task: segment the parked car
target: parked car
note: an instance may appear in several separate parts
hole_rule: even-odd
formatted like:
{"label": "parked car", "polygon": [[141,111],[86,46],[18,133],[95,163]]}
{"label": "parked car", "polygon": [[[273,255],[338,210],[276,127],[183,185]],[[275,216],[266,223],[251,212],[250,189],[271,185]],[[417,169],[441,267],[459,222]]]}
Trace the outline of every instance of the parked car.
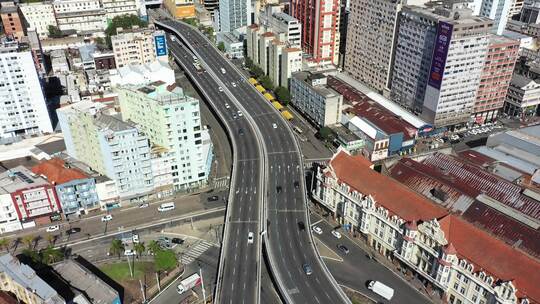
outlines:
{"label": "parked car", "polygon": [[171,242],[175,244],[183,244],[184,242],[184,240],[179,238],[172,238]]}
{"label": "parked car", "polygon": [[349,253],[349,249],[344,245],[342,244],[338,244],[337,247],[339,250],[345,254],[348,254]]}
{"label": "parked car", "polygon": [[313,226],[312,230],[316,233],[320,235],[324,232],[322,230],[321,228],[317,226]]}
{"label": "parked car", "polygon": [[110,214],[108,214],[106,215],[102,217],[101,216],[101,221],[103,222],[107,222],[112,220],[113,218],[114,217]]}
{"label": "parked car", "polygon": [[254,241],[254,233],[252,232],[248,232],[248,244],[252,244]]}
{"label": "parked car", "polygon": [[303,231],[304,229],[305,231],[305,226],[304,222],[301,221],[299,222],[298,223],[299,230]]}
{"label": "parked car", "polygon": [[210,197],[209,198],[208,196],[207,201],[212,202],[210,201],[215,201],[219,200],[219,197],[215,195]]}
{"label": "parked car", "polygon": [[75,227],[73,227],[66,231],[66,234],[70,235],[73,234],[77,233],[81,231],[81,228]]}
{"label": "parked car", "polygon": [[339,239],[341,238],[341,236],[340,232],[339,232],[335,230],[334,229],[331,233],[333,236]]}
{"label": "parked car", "polygon": [[127,256],[133,256],[135,255],[135,251],[130,249],[126,249],[128,250],[125,250],[124,255]]}
{"label": "parked car", "polygon": [[140,242],[138,234],[133,234],[132,239],[133,243],[138,243]]}
{"label": "parked car", "polygon": [[50,226],[46,228],[46,232],[52,232],[57,231],[61,228],[60,227],[59,225],[52,225],[54,226]]}
{"label": "parked car", "polygon": [[146,208],[150,205],[147,203],[143,203],[139,205],[139,208]]}
{"label": "parked car", "polygon": [[311,266],[308,264],[303,264],[303,267],[302,265],[305,274],[309,276],[310,275],[311,275],[313,271],[312,270]]}

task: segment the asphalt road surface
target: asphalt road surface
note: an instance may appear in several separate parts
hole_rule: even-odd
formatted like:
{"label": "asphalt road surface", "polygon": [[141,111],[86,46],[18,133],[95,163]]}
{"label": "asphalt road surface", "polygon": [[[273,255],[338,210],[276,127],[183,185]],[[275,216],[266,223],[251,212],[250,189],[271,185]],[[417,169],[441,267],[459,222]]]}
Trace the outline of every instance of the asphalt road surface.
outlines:
{"label": "asphalt road surface", "polygon": [[[162,20],[161,24],[173,28],[187,40],[177,39],[170,47],[188,69],[202,91],[218,95],[214,100],[220,98],[227,102],[225,95],[215,91],[219,84],[225,86],[223,90],[233,96],[245,111],[255,122],[265,147],[266,168],[259,168],[259,155],[255,153],[246,159],[242,151],[247,146],[256,147],[256,137],[250,135],[244,145],[237,145],[238,152],[237,172],[242,172],[243,181],[233,184],[233,193],[250,195],[250,200],[235,197],[229,222],[229,238],[225,237],[225,245],[230,249],[225,249],[220,303],[255,303],[257,291],[257,266],[255,246],[246,246],[248,230],[256,233],[258,208],[257,197],[249,193],[258,189],[258,173],[265,169],[267,221],[268,253],[273,274],[277,279],[282,295],[294,303],[337,303],[349,301],[344,294],[325,270],[312,244],[309,230],[300,230],[301,222],[308,226],[301,157],[293,135],[287,124],[272,107],[218,51],[196,30],[184,24],[170,20]],[[219,104],[214,104],[227,122],[239,124],[246,119],[235,120],[233,115],[237,109],[231,103],[228,109]],[[210,71],[201,72],[189,67],[193,64],[194,58],[180,48],[181,40],[199,57],[202,66]],[[301,266],[308,263],[313,270],[313,274],[307,276]],[[236,139],[247,138],[246,134],[240,136],[233,128],[231,133]],[[248,127],[246,122],[243,126],[246,133]]]}
{"label": "asphalt road surface", "polygon": [[[343,259],[343,262],[327,259],[326,262],[335,279],[341,284],[358,291],[382,303],[411,304],[416,304],[431,303],[428,299],[399,277],[381,264],[367,257],[367,253],[346,236],[341,230],[342,237],[338,239],[331,234],[333,227],[327,222],[323,220],[317,215],[312,215],[312,222],[324,231],[321,235],[316,234],[315,237],[320,240]],[[386,300],[374,293],[366,287],[367,280],[377,280],[391,287],[396,291],[391,301]],[[337,249],[338,244],[343,244],[349,249],[349,253],[345,254]]]}
{"label": "asphalt road surface", "polygon": [[[222,289],[229,291],[223,294],[221,299],[223,303],[255,303],[258,296],[257,288],[259,283],[257,274],[259,262],[258,233],[259,229],[259,196],[259,182],[262,177],[260,167],[260,154],[256,137],[244,115],[240,116],[241,111],[236,107],[235,103],[222,92],[213,78],[206,72],[198,69],[193,63],[193,54],[176,41],[169,40],[169,49],[186,72],[199,87],[201,92],[212,105],[215,111],[221,118],[229,130],[233,135],[232,139],[236,161],[234,175],[231,180],[231,187],[224,240],[223,255],[224,260],[222,273],[222,277],[226,278],[227,286]],[[254,243],[248,243],[248,232],[254,233]],[[243,295],[240,299],[235,297],[239,294]]]}

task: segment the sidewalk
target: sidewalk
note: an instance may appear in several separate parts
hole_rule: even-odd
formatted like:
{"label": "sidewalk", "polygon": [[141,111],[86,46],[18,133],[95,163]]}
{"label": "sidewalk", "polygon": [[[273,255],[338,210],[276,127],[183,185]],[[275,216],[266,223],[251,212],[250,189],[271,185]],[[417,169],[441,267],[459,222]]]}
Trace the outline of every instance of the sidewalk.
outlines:
{"label": "sidewalk", "polygon": [[[426,288],[420,280],[413,276],[409,276],[405,273],[406,269],[403,269],[398,265],[393,264],[390,260],[377,252],[377,251],[366,244],[364,240],[357,235],[355,236],[351,233],[343,231],[341,233],[346,233],[347,237],[360,247],[363,251],[372,256],[375,261],[391,271],[418,291],[434,303],[444,303],[440,297],[436,295],[430,295]],[[341,225],[330,216],[324,216],[325,213],[322,209],[310,202],[309,205],[309,211],[318,215],[324,220],[334,226]]]}

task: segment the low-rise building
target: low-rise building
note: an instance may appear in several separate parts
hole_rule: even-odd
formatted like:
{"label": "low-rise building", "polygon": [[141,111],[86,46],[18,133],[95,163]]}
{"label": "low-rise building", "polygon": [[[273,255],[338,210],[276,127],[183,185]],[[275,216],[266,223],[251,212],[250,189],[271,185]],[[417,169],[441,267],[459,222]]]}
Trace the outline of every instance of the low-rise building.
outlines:
{"label": "low-rise building", "polygon": [[343,96],[327,86],[327,77],[321,73],[301,72],[293,73],[290,84],[291,103],[313,123],[319,127],[333,125],[341,122]]}
{"label": "low-rise building", "polygon": [[533,116],[540,116],[540,80],[532,79],[526,76],[518,74],[513,74],[508,90],[503,110],[505,114],[510,115],[508,116],[523,118]]}
{"label": "low-rise building", "polygon": [[152,28],[142,28],[134,27],[130,30],[126,29],[118,28],[116,35],[111,36],[111,41],[115,59],[116,65],[119,69],[120,68],[129,64],[143,64],[152,62],[158,60],[168,61],[166,40],[164,31],[159,30],[157,31]]}
{"label": "low-rise building", "polygon": [[141,6],[137,2],[138,0],[101,0],[102,7],[105,11],[107,20],[110,22],[114,17],[129,14],[139,16],[138,6]]}
{"label": "low-rise building", "polygon": [[39,277],[33,269],[27,265],[22,263],[16,258],[10,254],[6,254],[0,257],[0,289],[14,294],[18,301],[27,304],[40,304],[44,303],[51,304],[65,304],[65,301],[49,284]]}
{"label": "low-rise building", "polygon": [[143,64],[131,64],[109,71],[111,87],[130,85],[143,85],[158,81],[162,81],[169,85],[175,84],[175,78],[174,71],[167,62],[159,61],[156,60],[152,62]]}
{"label": "low-rise building", "polygon": [[63,31],[74,31],[80,35],[101,35],[107,26],[106,11],[102,8],[99,0],[54,0],[53,5],[58,26],[59,29]]}
{"label": "low-rise building", "polygon": [[3,30],[7,36],[13,36],[17,40],[21,41],[21,38],[25,36],[25,31],[23,23],[23,18],[19,13],[18,6],[13,2],[6,1],[8,2],[2,2],[0,6],[0,18],[2,22]]}
{"label": "low-rise building", "polygon": [[180,19],[189,18],[195,18],[195,3],[191,0],[163,0],[163,4],[164,6],[174,18]]}
{"label": "low-rise building", "polygon": [[52,2],[28,2],[26,3],[20,3],[19,8],[22,13],[25,22],[27,27],[35,29],[41,39],[45,39],[49,37],[49,26],[53,26],[57,27],[57,23]]}
{"label": "low-rise building", "polygon": [[535,283],[540,280],[540,262],[515,249],[441,207],[389,177],[379,174],[370,168],[371,163],[359,156],[352,156],[345,151],[338,151],[330,161],[327,167],[318,167],[316,174],[316,185],[312,194],[314,199],[334,215],[346,230],[358,235],[377,251],[403,268],[411,271],[433,290],[439,293],[443,299],[449,303],[534,303],[540,301],[540,292]]}
{"label": "low-rise building", "polygon": [[244,44],[243,39],[239,39],[233,32],[219,32],[216,38],[218,43],[223,43],[225,54],[230,58],[244,58]]}
{"label": "low-rise building", "polygon": [[32,172],[46,178],[54,186],[64,214],[66,215],[76,213],[79,215],[87,213],[92,210],[99,208],[99,199],[95,187],[95,180],[77,169],[71,168],[70,164],[58,158],[53,158],[49,160],[43,161],[39,165],[32,167]]}

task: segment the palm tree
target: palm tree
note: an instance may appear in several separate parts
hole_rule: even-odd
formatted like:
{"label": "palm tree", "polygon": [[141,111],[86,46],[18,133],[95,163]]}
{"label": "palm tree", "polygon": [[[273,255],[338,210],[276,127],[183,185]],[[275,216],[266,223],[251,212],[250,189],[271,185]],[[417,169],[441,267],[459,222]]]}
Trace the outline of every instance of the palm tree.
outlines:
{"label": "palm tree", "polygon": [[120,256],[125,249],[124,245],[120,240],[116,239],[111,242],[110,251],[111,255],[117,255],[119,259],[120,257]]}
{"label": "palm tree", "polygon": [[134,249],[137,254],[137,257],[141,256],[142,254],[145,250],[146,249],[144,244],[142,243],[137,243],[134,245]]}
{"label": "palm tree", "polygon": [[56,236],[51,234],[47,234],[46,236],[46,240],[47,240],[50,246],[53,246],[56,240]]}
{"label": "palm tree", "polygon": [[63,253],[58,249],[53,248],[52,246],[48,246],[48,247],[42,250],[41,249],[41,254],[43,263],[47,264],[51,264],[62,260],[64,257]]}
{"label": "palm tree", "polygon": [[32,235],[27,235],[22,238],[22,243],[26,245],[29,248],[27,249],[32,249],[34,243],[35,237]]}
{"label": "palm tree", "polygon": [[10,240],[6,238],[2,238],[1,240],[0,238],[0,249],[2,250],[9,249]]}
{"label": "palm tree", "polygon": [[158,242],[154,240],[153,240],[148,244],[147,249],[154,254],[157,252],[161,250],[161,248]]}

